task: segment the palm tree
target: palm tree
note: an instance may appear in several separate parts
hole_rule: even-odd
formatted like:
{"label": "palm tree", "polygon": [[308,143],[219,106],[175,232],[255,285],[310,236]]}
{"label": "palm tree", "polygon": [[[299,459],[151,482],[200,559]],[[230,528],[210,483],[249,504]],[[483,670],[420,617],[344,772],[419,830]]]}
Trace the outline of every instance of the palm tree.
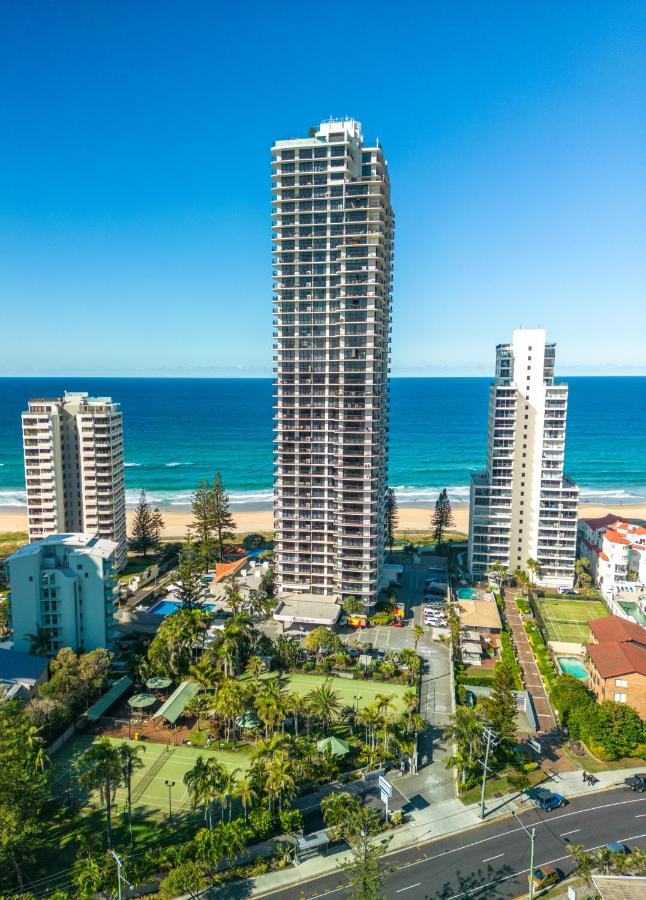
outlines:
{"label": "palm tree", "polygon": [[201,692],[192,696],[186,705],[185,712],[190,716],[196,717],[198,730],[201,730],[201,723],[206,716],[211,706],[211,698],[206,694]]}
{"label": "palm tree", "polygon": [[457,761],[456,763],[461,773],[463,783],[465,779],[465,773],[474,766],[479,756],[482,746],[482,729],[480,721],[472,708],[465,706],[457,706],[455,712],[451,718],[451,724],[446,731],[446,735],[449,740],[453,741],[457,749],[455,756]]}
{"label": "palm tree", "polygon": [[132,824],[132,776],[134,769],[143,767],[143,762],[139,757],[140,753],[145,752],[145,747],[140,745],[135,745],[124,742],[118,747],[118,753],[121,772],[121,778],[127,789],[127,807],[130,838],[131,844],[133,843]]}
{"label": "palm tree", "polygon": [[495,583],[498,587],[499,591],[502,590],[502,586],[505,580],[510,576],[507,568],[501,561],[495,561],[490,567],[487,573],[489,579]]}
{"label": "palm tree", "polygon": [[412,629],[412,631],[414,642],[414,648],[417,652],[417,647],[420,639],[424,634],[424,630],[422,626],[415,624]]}
{"label": "palm tree", "polygon": [[274,799],[278,796],[278,804],[279,812],[282,811],[282,805],[283,797],[288,796],[292,796],[295,790],[295,780],[291,774],[292,766],[291,761],[285,752],[281,752],[276,754],[272,760],[266,765],[266,787],[270,800]]}
{"label": "palm tree", "polygon": [[235,720],[243,714],[245,710],[245,706],[242,689],[238,680],[229,678],[222,682],[215,699],[214,707],[216,711],[225,721],[226,738],[227,742],[230,738],[231,728]]}
{"label": "palm tree", "polygon": [[333,689],[331,680],[326,680],[323,685],[309,693],[305,699],[310,712],[319,722],[323,731],[327,731],[333,721],[337,718],[341,711],[342,707],[339,693]]}
{"label": "palm tree", "polygon": [[407,724],[409,729],[413,712],[416,710],[418,702],[417,693],[415,690],[407,690],[402,697],[403,702],[407,711]]}
{"label": "palm tree", "polygon": [[209,831],[212,827],[210,804],[210,773],[203,757],[199,756],[191,769],[186,772],[183,778],[192,806],[194,809],[201,803],[203,807],[205,822],[208,818],[209,827]]}
{"label": "palm tree", "polygon": [[535,584],[535,579],[540,576],[541,571],[541,567],[540,563],[536,560],[532,558],[527,558],[526,565],[529,573],[532,586]]}
{"label": "palm tree", "polygon": [[36,632],[27,634],[26,636],[30,643],[30,653],[34,655],[43,656],[49,656],[51,652],[50,642],[52,637],[52,629],[36,625]]}
{"label": "palm tree", "polygon": [[373,752],[376,746],[376,736],[378,727],[381,722],[381,718],[375,706],[371,705],[359,711],[359,721],[364,725],[366,737],[365,742]]}
{"label": "palm tree", "polygon": [[266,671],[267,667],[263,660],[257,656],[252,656],[248,661],[246,668],[246,670],[256,684],[259,680],[261,675]]}
{"label": "palm tree", "polygon": [[101,738],[82,753],[76,764],[79,776],[79,784],[91,790],[99,789],[101,802],[105,804],[106,810],[106,829],[108,848],[112,843],[112,804],[118,787],[122,780],[122,768],[120,755],[116,746],[107,738]]}
{"label": "palm tree", "polygon": [[234,792],[234,796],[240,800],[243,808],[244,820],[247,821],[248,810],[252,803],[258,799],[258,795],[254,789],[251,780],[247,777],[242,777],[237,780]]}
{"label": "palm tree", "polygon": [[272,678],[261,683],[255,699],[255,706],[257,714],[265,726],[265,737],[268,737],[270,729],[274,731],[279,721],[284,721],[286,701],[286,693],[280,678]]}
{"label": "palm tree", "polygon": [[240,610],[242,603],[242,598],[239,589],[238,581],[235,575],[233,573],[224,580],[224,594],[225,600],[235,615]]}

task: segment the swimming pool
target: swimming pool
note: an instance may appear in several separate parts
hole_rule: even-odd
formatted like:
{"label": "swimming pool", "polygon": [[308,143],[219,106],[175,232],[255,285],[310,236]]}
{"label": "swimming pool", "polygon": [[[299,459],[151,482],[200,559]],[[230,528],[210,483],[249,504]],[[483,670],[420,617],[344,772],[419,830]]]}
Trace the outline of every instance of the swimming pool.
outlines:
{"label": "swimming pool", "polygon": [[582,661],[576,657],[556,657],[560,668],[563,673],[571,675],[580,680],[587,680],[589,676],[587,671]]}
{"label": "swimming pool", "polygon": [[[165,617],[174,613],[181,607],[181,602],[172,598],[165,598],[154,604],[147,612],[151,614]],[[210,603],[203,604],[203,608],[212,611],[215,609],[215,605]]]}
{"label": "swimming pool", "polygon": [[457,598],[461,600],[474,600],[478,595],[478,591],[474,588],[459,588],[457,591]]}

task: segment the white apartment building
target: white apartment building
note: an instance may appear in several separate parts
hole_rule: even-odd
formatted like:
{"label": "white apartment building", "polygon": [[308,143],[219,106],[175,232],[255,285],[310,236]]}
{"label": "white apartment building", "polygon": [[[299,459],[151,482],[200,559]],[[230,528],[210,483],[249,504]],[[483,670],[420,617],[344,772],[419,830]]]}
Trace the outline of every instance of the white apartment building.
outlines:
{"label": "white apartment building", "polygon": [[590,573],[596,585],[609,597],[620,591],[631,588],[646,587],[646,529],[638,522],[630,522],[611,513],[601,518],[581,520],[580,525],[580,555],[590,560]]}
{"label": "white apartment building", "polygon": [[275,576],[279,592],[341,597],[356,596],[369,606],[375,603],[384,555],[384,501],[387,477],[388,385],[394,224],[387,167],[380,145],[364,146],[360,123],[352,119],[324,122],[306,138],[277,141],[273,146],[273,210],[275,381]]}
{"label": "white apartment building", "polygon": [[64,647],[87,651],[112,645],[114,628],[114,588],[113,577],[117,546],[115,542],[89,534],[51,534],[34,543],[25,545],[5,560],[10,590],[9,600],[14,650],[30,653],[31,640],[28,636],[36,633],[38,626],[49,630],[49,652],[51,656]]}
{"label": "white apartment building", "polygon": [[576,549],[578,487],[564,475],[564,464],[568,387],[554,382],[555,344],[546,344],[544,329],[518,329],[513,332],[512,343],[499,345],[496,352],[496,377],[489,394],[488,444],[486,469],[472,477],[469,531],[469,569],[475,577],[484,577],[494,562],[501,562],[512,572],[519,569],[527,572],[527,559],[536,559],[542,568],[535,581],[546,586],[573,586]]}
{"label": "white apartment building", "polygon": [[29,540],[33,542],[52,534],[69,532],[93,534],[117,542],[116,567],[121,570],[127,560],[122,414],[119,405],[108,398],[92,398],[86,393],[67,393],[60,399],[30,399],[27,411],[22,413],[22,424],[28,515]]}

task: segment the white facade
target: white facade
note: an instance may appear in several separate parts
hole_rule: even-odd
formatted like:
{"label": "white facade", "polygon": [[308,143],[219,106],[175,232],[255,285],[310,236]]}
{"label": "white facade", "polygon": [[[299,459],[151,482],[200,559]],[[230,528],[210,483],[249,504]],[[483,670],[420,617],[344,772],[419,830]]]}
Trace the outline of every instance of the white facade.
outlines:
{"label": "white facade", "polygon": [[549,586],[569,586],[573,585],[576,544],[578,489],[563,473],[568,393],[567,385],[554,383],[555,344],[545,344],[545,331],[541,329],[514,330],[512,343],[497,346],[495,382],[490,386],[487,465],[485,470],[472,477],[469,531],[469,569],[475,577],[484,577],[494,562],[501,561],[512,573],[518,569],[526,571],[528,558],[537,560],[542,568],[536,582]]}
{"label": "white facade", "polygon": [[30,399],[27,411],[22,413],[22,423],[28,514],[29,540],[37,541],[50,534],[69,532],[91,533],[116,542],[118,546],[116,561],[117,568],[122,568],[127,560],[122,414],[119,405],[108,398],[91,398],[85,393],[67,393],[60,399]]}
{"label": "white facade", "polygon": [[596,585],[609,597],[629,587],[646,587],[646,529],[640,523],[624,520],[611,514],[601,518],[582,520],[580,524],[581,529],[580,554],[590,561],[590,573]]}
{"label": "white facade", "polygon": [[114,567],[117,543],[88,534],[54,534],[20,549],[6,559],[10,592],[9,596],[14,649],[28,653],[31,649],[28,635],[36,633],[38,626],[49,630],[51,637],[49,650],[52,656],[63,647],[87,651],[102,647],[110,647],[113,641],[114,619]]}
{"label": "white facade", "polygon": [[384,551],[384,503],[387,473],[388,389],[393,231],[394,226],[387,166],[380,146],[364,146],[360,124],[353,120],[324,122],[309,138],[278,141],[273,146],[273,206],[275,382],[275,576],[278,592],[309,593],[340,598],[354,595],[368,605],[375,603]]}

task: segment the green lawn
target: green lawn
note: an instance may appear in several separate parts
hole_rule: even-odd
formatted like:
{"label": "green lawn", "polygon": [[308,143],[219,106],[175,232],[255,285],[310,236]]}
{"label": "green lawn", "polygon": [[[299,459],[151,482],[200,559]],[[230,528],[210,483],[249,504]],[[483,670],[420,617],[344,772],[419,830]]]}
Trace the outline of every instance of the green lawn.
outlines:
{"label": "green lawn", "polygon": [[[244,770],[250,768],[250,759],[247,751],[219,751],[182,745],[168,747],[162,744],[130,741],[133,745],[143,748],[141,759],[143,767],[135,770],[133,777],[133,811],[147,816],[159,816],[167,813],[169,796],[166,781],[175,782],[171,787],[171,800],[173,811],[179,814],[187,812],[191,806],[183,780],[185,773],[192,767],[199,756],[209,757],[214,756],[229,770],[237,768]],[[81,735],[71,741],[53,757],[54,779],[55,790],[60,798],[65,799],[69,787],[77,804],[84,803],[93,807],[100,806],[98,792],[88,797],[82,795],[79,787],[70,780],[69,773],[73,771],[74,761],[96,738],[88,735]],[[118,788],[114,807],[120,812],[125,811],[126,797],[126,788]],[[121,744],[123,740],[115,739],[112,743]],[[159,759],[164,753],[165,761]]]}
{"label": "green lawn", "polygon": [[587,622],[607,615],[607,609],[601,601],[577,600],[563,600],[549,599],[536,601],[539,612],[547,633],[548,639],[555,641],[586,643],[590,641],[590,632]]}
{"label": "green lawn", "polygon": [[392,695],[394,704],[399,712],[404,710],[403,696],[410,687],[406,685],[390,683],[382,683],[373,681],[348,679],[310,674],[291,674],[284,677],[289,691],[304,696],[328,681],[332,684],[333,689],[339,693],[344,704],[351,707],[354,703],[354,698],[358,698],[359,709],[369,705],[374,701],[377,694]]}

